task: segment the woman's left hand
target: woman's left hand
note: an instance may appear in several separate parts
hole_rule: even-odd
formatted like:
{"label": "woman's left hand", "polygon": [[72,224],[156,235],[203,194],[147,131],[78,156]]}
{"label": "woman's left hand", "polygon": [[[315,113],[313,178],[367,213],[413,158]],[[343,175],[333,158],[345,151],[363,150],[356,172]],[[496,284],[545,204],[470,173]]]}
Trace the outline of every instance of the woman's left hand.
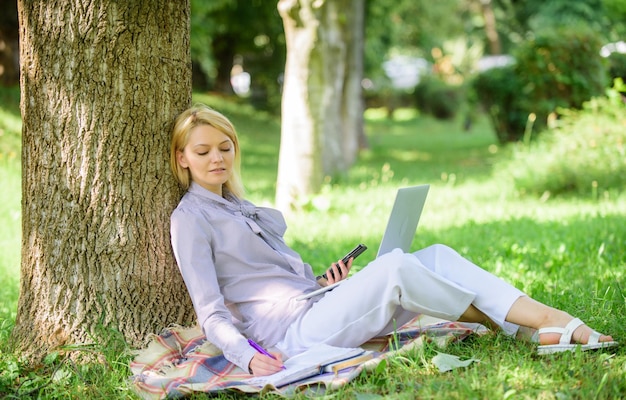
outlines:
{"label": "woman's left hand", "polygon": [[284,366],[282,361],[282,357],[280,353],[272,353],[273,358],[266,355],[260,353],[256,353],[251,360],[249,364],[249,370],[253,375],[258,376],[263,376],[273,374],[280,371]]}
{"label": "woman's left hand", "polygon": [[350,258],[347,264],[344,264],[342,260],[338,260],[337,262],[332,264],[330,268],[326,272],[326,277],[328,286],[329,285],[344,279],[347,277],[352,265],[353,259],[354,258]]}

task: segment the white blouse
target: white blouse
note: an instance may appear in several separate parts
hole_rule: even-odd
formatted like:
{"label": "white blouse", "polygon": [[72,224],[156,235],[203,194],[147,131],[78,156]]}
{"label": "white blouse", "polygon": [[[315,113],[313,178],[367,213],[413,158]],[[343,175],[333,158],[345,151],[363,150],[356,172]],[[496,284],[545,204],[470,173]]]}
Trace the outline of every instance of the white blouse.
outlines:
{"label": "white blouse", "polygon": [[248,337],[265,347],[271,347],[282,339],[290,323],[309,308],[318,299],[314,298],[305,301],[296,301],[295,297],[320,288],[315,279],[310,265],[303,262],[300,255],[287,246],[283,239],[286,228],[284,218],[278,210],[255,206],[251,203],[228,194],[223,198],[193,182],[171,216],[171,240],[175,257],[191,298],[200,325],[209,341],[221,349],[227,359],[245,370],[256,351],[247,342]]}

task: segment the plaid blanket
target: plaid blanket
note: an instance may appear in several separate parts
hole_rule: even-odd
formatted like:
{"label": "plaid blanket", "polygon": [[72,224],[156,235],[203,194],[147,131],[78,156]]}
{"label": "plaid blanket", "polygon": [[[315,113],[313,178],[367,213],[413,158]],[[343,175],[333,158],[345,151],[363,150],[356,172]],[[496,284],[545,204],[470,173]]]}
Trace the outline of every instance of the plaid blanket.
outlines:
{"label": "plaid blanket", "polygon": [[365,370],[371,370],[382,360],[399,352],[404,352],[427,341],[434,341],[442,346],[454,340],[461,340],[471,334],[484,332],[485,328],[478,324],[460,323],[436,320],[426,316],[419,316],[399,329],[394,335],[372,339],[360,347],[374,352],[374,358],[360,365],[344,369],[336,373],[325,373],[278,388],[269,385],[263,388],[249,385],[242,381],[251,377],[248,373],[226,360],[219,349],[207,341],[199,327],[184,328],[180,327],[167,328],[159,335],[154,335],[145,349],[139,350],[130,364],[132,389],[143,399],[179,398],[194,392],[210,393],[226,390],[231,390],[246,393],[273,392],[288,398],[298,392],[307,391],[318,394],[340,387],[353,379]]}

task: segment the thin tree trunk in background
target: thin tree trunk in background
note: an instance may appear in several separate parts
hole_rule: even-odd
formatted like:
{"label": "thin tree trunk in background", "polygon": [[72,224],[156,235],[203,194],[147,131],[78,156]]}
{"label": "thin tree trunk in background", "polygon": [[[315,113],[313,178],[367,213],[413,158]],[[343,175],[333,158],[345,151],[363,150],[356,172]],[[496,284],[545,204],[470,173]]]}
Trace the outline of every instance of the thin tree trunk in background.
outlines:
{"label": "thin tree trunk in background", "polygon": [[172,119],[191,103],[191,64],[189,50],[189,2],[180,0],[126,1],[101,0],[47,1],[19,0],[23,131],[22,258],[20,295],[14,337],[22,353],[34,360],[58,345],[92,342],[94,333],[102,326],[119,330],[131,345],[142,345],[148,334],[174,323],[190,324],[195,318],[187,292],[172,256],[169,239],[169,217],[181,194],[168,168],[169,129]]}
{"label": "thin tree trunk in background", "polygon": [[495,15],[493,11],[492,4],[492,0],[480,0],[483,15],[485,26],[485,31],[489,47],[489,54],[493,55],[497,55],[501,54],[501,45],[497,28]]}
{"label": "thin tree trunk in background", "polygon": [[213,90],[223,94],[233,94],[234,92],[231,82],[231,72],[233,67],[233,63],[235,55],[235,44],[232,37],[229,35],[221,35],[213,38],[213,53],[215,58],[217,74],[215,78]]}
{"label": "thin tree trunk in background", "polygon": [[363,21],[364,5],[362,0],[313,1],[309,0],[280,0],[278,6],[283,22],[287,45],[287,56],[282,104],[281,138],[276,199],[276,207],[286,213],[298,202],[319,191],[325,178],[347,171],[356,158],[359,147],[359,136],[362,129],[363,108],[361,96]]}
{"label": "thin tree trunk in background", "polygon": [[357,161],[359,150],[368,147],[367,138],[365,134],[363,114],[365,106],[362,91],[362,83],[364,71],[365,11],[365,0],[354,0],[350,2],[351,10],[348,14],[347,30],[346,34],[348,47],[345,86],[343,98],[342,117],[344,124],[342,132],[343,140],[343,158],[346,164],[345,171]]}

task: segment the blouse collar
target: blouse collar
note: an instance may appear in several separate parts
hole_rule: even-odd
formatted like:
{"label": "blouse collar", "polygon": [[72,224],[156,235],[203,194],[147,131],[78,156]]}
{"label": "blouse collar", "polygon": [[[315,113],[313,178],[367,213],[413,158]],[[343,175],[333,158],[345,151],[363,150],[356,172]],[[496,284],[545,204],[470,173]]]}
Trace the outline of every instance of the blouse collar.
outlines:
{"label": "blouse collar", "polygon": [[201,197],[223,204],[227,206],[230,205],[232,206],[232,203],[240,203],[239,199],[229,193],[227,189],[223,187],[224,193],[224,197],[217,194],[205,188],[199,184],[195,182],[191,182],[188,192],[198,195]]}
{"label": "blouse collar", "polygon": [[219,204],[233,211],[238,212],[249,218],[256,219],[259,211],[259,208],[250,203],[239,198],[230,193],[227,188],[223,188],[223,192],[224,196],[221,196],[209,190],[194,182],[192,182],[188,190],[191,193]]}

